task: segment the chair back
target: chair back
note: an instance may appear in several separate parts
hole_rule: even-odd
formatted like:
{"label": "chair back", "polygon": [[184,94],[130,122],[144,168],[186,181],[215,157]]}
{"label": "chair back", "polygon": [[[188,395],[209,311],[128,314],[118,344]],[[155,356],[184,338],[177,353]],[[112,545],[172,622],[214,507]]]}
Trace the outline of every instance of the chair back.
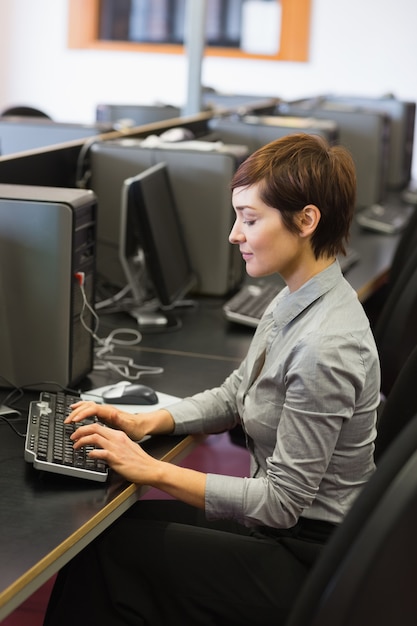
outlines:
{"label": "chair back", "polygon": [[413,253],[417,247],[417,207],[413,212],[407,225],[400,237],[394,253],[387,280],[383,285],[364,302],[364,307],[370,320],[372,328],[376,326],[383,307],[387,300],[392,289],[397,283],[402,271],[407,264]]}
{"label": "chair back", "polygon": [[413,212],[409,222],[401,235],[400,239],[396,248],[389,273],[389,281],[390,285],[395,285],[403,269],[406,265],[413,252],[417,247],[417,207]]}
{"label": "chair back", "polygon": [[384,455],[374,474],[364,488],[339,528],[335,531],[309,575],[285,626],[369,626],[373,624],[380,626],[391,626],[395,624],[410,626],[417,624],[417,595],[415,591],[415,574],[417,568],[417,485],[417,415],[404,428]]}
{"label": "chair back", "polygon": [[0,117],[40,117],[50,119],[49,115],[39,109],[29,106],[22,105],[20,106],[13,106],[6,109],[2,111]]}
{"label": "chair back", "polygon": [[383,401],[378,419],[377,430],[377,437],[375,443],[375,460],[378,465],[382,456],[388,448],[407,424],[417,413],[417,391],[416,387],[417,379],[417,345],[412,351],[406,362],[400,371],[387,398]]}
{"label": "chair back", "polygon": [[401,369],[417,342],[417,248],[415,248],[409,257],[392,287],[374,328],[374,335],[381,362],[381,374],[382,378],[381,389],[384,396],[388,395]]}

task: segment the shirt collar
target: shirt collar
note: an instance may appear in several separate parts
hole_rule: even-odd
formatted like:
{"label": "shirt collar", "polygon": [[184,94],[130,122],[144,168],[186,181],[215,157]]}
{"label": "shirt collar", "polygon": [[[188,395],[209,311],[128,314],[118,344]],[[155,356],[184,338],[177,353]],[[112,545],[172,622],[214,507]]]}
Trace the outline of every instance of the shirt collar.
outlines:
{"label": "shirt collar", "polygon": [[275,307],[272,313],[275,325],[281,328],[290,322],[315,301],[332,289],[340,280],[342,273],[339,263],[336,259],[330,266],[314,276],[297,290],[293,292],[289,291],[288,287],[284,288],[278,296]]}

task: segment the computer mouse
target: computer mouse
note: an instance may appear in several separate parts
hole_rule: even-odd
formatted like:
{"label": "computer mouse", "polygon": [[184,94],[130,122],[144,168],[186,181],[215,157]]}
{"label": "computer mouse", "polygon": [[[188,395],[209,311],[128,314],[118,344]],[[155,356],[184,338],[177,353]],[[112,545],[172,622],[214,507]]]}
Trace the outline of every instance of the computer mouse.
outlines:
{"label": "computer mouse", "polygon": [[102,397],[105,403],[137,405],[150,405],[158,403],[158,398],[156,392],[151,388],[145,385],[137,383],[130,383],[120,384],[115,385],[103,392]]}
{"label": "computer mouse", "polygon": [[194,139],[194,133],[190,129],[183,127],[174,127],[163,132],[159,136],[162,141],[169,142],[177,142]]}

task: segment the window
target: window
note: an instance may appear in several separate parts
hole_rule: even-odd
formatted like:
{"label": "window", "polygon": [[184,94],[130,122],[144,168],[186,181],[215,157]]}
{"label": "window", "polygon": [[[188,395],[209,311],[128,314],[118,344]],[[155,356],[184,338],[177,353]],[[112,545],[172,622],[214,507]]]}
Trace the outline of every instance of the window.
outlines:
{"label": "window", "polygon": [[[278,60],[307,61],[308,57],[310,10],[311,0],[207,0],[206,55],[226,56]],[[112,50],[135,50],[141,52],[183,53],[186,0],[69,0],[69,48],[90,48]]]}
{"label": "window", "polygon": [[[99,30],[99,40],[118,40],[144,43],[175,44],[183,45],[187,0],[131,0],[124,2],[117,0],[103,0],[101,4]],[[208,46],[239,48],[241,43],[242,11],[246,0],[210,0],[207,5],[206,42]],[[261,0],[277,6],[276,0]]]}

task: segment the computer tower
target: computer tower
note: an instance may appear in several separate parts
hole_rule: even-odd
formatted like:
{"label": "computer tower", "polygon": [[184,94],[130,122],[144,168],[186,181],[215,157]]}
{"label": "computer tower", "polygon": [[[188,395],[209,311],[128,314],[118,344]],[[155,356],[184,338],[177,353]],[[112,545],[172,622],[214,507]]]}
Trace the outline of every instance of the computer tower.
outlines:
{"label": "computer tower", "polygon": [[33,389],[57,390],[61,387],[72,387],[86,376],[93,368],[93,338],[91,332],[94,318],[88,309],[83,310],[82,283],[87,302],[93,306],[95,281],[95,250],[96,198],[91,190],[0,184],[0,387],[26,387]]}
{"label": "computer tower", "polygon": [[380,111],[388,115],[391,121],[391,134],[389,152],[389,162],[386,183],[389,190],[401,190],[410,182],[413,150],[416,104],[415,102],[405,101],[400,100],[391,95],[373,98],[364,96],[328,95],[323,98],[332,103],[342,103],[357,107]]}
{"label": "computer tower", "polygon": [[245,114],[248,111],[273,114],[276,107],[280,100],[277,96],[265,95],[232,94],[220,93],[208,88],[203,88],[202,93],[202,102],[205,109],[219,111],[222,115],[227,110]]}
{"label": "computer tower", "polygon": [[386,185],[389,163],[389,154],[391,135],[391,119],[385,112],[359,107],[346,103],[331,102],[321,98],[311,98],[282,105],[280,110],[291,116],[301,116],[332,120],[337,123],[339,130],[339,143],[347,148],[351,153],[356,166],[357,180],[357,207],[359,208],[382,202],[386,196]]}
{"label": "computer tower", "polygon": [[331,120],[308,118],[297,116],[263,115],[245,115],[240,117],[234,116],[219,117],[209,120],[208,124],[213,140],[218,139],[226,143],[239,143],[247,145],[250,152],[253,152],[267,143],[287,135],[299,133],[315,134],[324,137],[331,145],[338,143],[339,132],[337,123]]}
{"label": "computer tower", "polygon": [[107,123],[118,124],[121,126],[138,126],[180,117],[181,113],[180,108],[172,105],[164,104],[147,105],[145,104],[98,104],[96,108],[96,121],[102,123]]}
{"label": "computer tower", "polygon": [[120,225],[120,204],[123,181],[162,161],[167,165],[191,263],[197,279],[193,293],[204,295],[226,295],[242,282],[245,268],[238,247],[230,244],[228,238],[234,219],[231,197],[230,184],[233,175],[240,162],[250,154],[246,146],[194,141],[187,142],[146,144],[146,140],[123,139],[98,142],[91,147],[91,186],[98,198],[97,259],[97,270],[99,277],[119,287],[126,286],[126,279],[119,259]]}

